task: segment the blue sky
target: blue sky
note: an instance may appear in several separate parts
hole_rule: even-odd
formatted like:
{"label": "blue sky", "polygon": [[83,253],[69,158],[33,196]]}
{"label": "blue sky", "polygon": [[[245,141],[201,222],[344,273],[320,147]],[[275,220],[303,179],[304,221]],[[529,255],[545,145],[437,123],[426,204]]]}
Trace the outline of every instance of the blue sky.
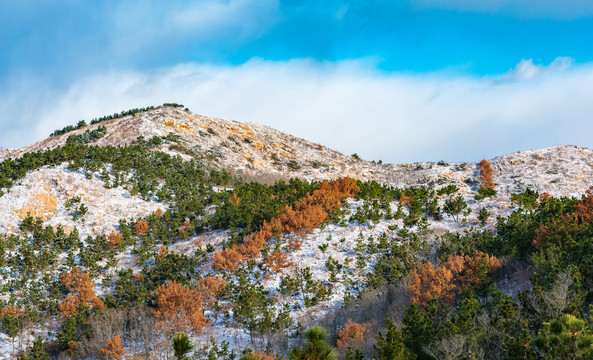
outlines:
{"label": "blue sky", "polygon": [[593,147],[586,133],[593,129],[593,45],[593,5],[583,1],[511,0],[306,1],[248,0],[204,1],[22,1],[0,4],[0,147],[19,147],[44,137],[56,128],[107,113],[169,101],[182,102],[194,112],[235,120],[262,123],[349,153],[358,152],[363,158],[397,162],[429,160],[468,161],[526,149],[565,144]]}

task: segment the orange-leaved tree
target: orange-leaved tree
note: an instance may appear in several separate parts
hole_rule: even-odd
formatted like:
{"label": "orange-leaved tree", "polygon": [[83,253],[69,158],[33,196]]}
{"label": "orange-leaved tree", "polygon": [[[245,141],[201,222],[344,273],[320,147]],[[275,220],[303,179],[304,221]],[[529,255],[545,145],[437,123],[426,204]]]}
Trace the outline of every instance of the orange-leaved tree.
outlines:
{"label": "orange-leaved tree", "polygon": [[492,179],[493,171],[491,165],[488,161],[484,159],[479,163],[480,179],[480,187],[483,188],[494,188],[495,186]]}
{"label": "orange-leaved tree", "polygon": [[436,298],[446,302],[453,302],[456,296],[455,292],[456,288],[453,282],[454,278],[454,273],[449,269],[444,266],[435,267],[429,262],[418,264],[417,268],[411,271],[408,286],[408,290],[411,297],[411,301],[420,305],[424,305],[433,298]]}
{"label": "orange-leaved tree", "polygon": [[136,224],[135,226],[136,234],[141,237],[145,235],[149,230],[149,226],[148,222],[143,220],[139,220]]}
{"label": "orange-leaved tree", "polygon": [[470,288],[471,289],[481,286],[488,280],[488,275],[494,270],[501,266],[499,260],[495,257],[478,251],[472,256],[466,255],[449,256],[445,262],[436,267],[429,262],[422,263],[415,269],[411,271],[408,286],[408,290],[411,297],[411,301],[423,306],[430,300],[434,298],[447,303],[453,303],[457,295],[464,289]]}
{"label": "orange-leaved tree", "polygon": [[226,281],[222,278],[218,276],[207,276],[202,278],[198,282],[198,289],[202,296],[203,301],[208,307],[212,307],[216,300],[217,295],[226,287]]}
{"label": "orange-leaved tree", "polygon": [[203,312],[202,295],[197,289],[191,289],[174,281],[170,281],[166,284],[160,285],[155,292],[155,298],[156,310],[154,310],[154,315],[161,320],[161,325],[167,325],[176,331],[199,332],[205,327],[209,325],[209,323]]}
{"label": "orange-leaved tree", "polygon": [[122,237],[121,233],[114,231],[112,231],[107,237],[107,244],[112,248],[117,248],[121,245],[122,241]]}
{"label": "orange-leaved tree", "polygon": [[237,245],[233,245],[232,247],[224,249],[220,251],[215,252],[212,259],[212,267],[215,269],[234,271],[244,260],[243,255],[241,254]]}
{"label": "orange-leaved tree", "polygon": [[495,256],[491,256],[477,250],[473,256],[464,255],[463,262],[463,268],[458,277],[458,279],[462,287],[469,288],[476,288],[485,284],[488,280],[488,275],[493,271],[501,267],[501,263]]}
{"label": "orange-leaved tree", "polygon": [[82,272],[77,268],[73,268],[69,273],[62,275],[61,280],[62,284],[70,290],[70,292],[64,301],[61,302],[58,307],[58,314],[64,317],[68,317],[78,312],[81,305],[103,309],[104,305],[103,301],[96,296],[92,282],[88,273]]}
{"label": "orange-leaved tree", "polygon": [[25,314],[25,310],[11,304],[5,307],[1,310],[0,311],[0,318],[5,317],[3,316],[19,317],[23,317]]}
{"label": "orange-leaved tree", "polygon": [[347,323],[340,330],[339,326],[336,330],[337,336],[338,336],[337,345],[340,349],[350,346],[357,343],[359,344],[364,342],[364,336],[369,330],[362,324],[357,323],[349,319]]}
{"label": "orange-leaved tree", "polygon": [[286,268],[291,266],[292,264],[288,259],[287,255],[281,250],[276,250],[271,252],[265,257],[263,261],[272,272],[282,272],[282,269]]}
{"label": "orange-leaved tree", "polygon": [[123,348],[123,343],[121,339],[117,334],[112,337],[107,339],[104,347],[100,349],[100,352],[105,355],[108,359],[121,360],[125,352]]}
{"label": "orange-leaved tree", "polygon": [[168,253],[168,250],[166,246],[164,245],[162,245],[159,250],[157,257],[158,260],[162,260],[165,259]]}

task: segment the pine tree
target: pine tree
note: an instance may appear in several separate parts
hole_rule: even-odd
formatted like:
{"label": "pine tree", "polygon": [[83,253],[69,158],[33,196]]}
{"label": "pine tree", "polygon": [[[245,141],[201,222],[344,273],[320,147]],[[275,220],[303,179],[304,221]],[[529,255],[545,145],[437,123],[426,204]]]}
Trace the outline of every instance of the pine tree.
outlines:
{"label": "pine tree", "polygon": [[175,335],[173,339],[173,347],[176,360],[184,360],[189,359],[188,355],[194,348],[193,343],[189,340],[189,336],[187,334],[180,332]]}
{"label": "pine tree", "polygon": [[374,348],[378,356],[377,360],[414,360],[415,358],[407,349],[404,343],[402,333],[397,328],[397,326],[393,320],[389,319],[387,322],[387,331],[384,336],[381,332],[375,337],[377,343]]}
{"label": "pine tree", "polygon": [[326,342],[327,334],[326,330],[318,326],[309,328],[305,332],[305,344],[301,347],[296,347],[291,350],[289,357],[292,360],[337,360],[337,355],[335,350]]}

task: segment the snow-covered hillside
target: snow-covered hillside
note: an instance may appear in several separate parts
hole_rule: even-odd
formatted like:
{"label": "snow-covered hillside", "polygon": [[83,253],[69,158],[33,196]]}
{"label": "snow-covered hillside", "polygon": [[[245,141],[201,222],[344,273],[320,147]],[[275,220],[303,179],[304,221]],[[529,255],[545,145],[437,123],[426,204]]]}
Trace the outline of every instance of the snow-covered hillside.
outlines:
{"label": "snow-covered hillside", "polygon": [[[439,209],[458,196],[469,206],[455,216],[419,217],[406,225],[404,218],[409,212],[403,196],[379,205],[380,199],[345,199],[337,222],[330,222],[303,234],[285,234],[286,238],[297,238],[300,246],[288,250],[285,241],[271,240],[266,251],[285,251],[289,266],[278,272],[268,272],[262,256],[245,264],[248,280],[257,283],[275,304],[270,306],[277,314],[287,309],[292,324],[288,331],[295,335],[299,329],[331,316],[350,299],[361,293],[373,275],[374,268],[390,246],[414,247],[420,258],[432,259],[443,234],[473,229],[490,230],[495,228],[497,217],[505,217],[518,207],[510,201],[511,195],[530,189],[556,197],[581,197],[593,184],[593,150],[571,146],[560,146],[505,155],[489,160],[497,194],[480,199],[478,193],[480,172],[478,163],[449,163],[381,164],[352,157],[261,125],[222,120],[167,106],[124,117],[108,120],[44,140],[21,149],[0,149],[0,161],[8,159],[17,160],[25,154],[64,146],[69,136],[76,135],[105,126],[107,133],[90,144],[100,146],[124,146],[157,136],[167,139],[146,150],[147,155],[159,151],[182,158],[188,164],[193,160],[226,170],[247,180],[270,184],[277,180],[295,178],[312,181],[349,177],[363,181],[374,180],[381,184],[397,188],[427,187],[435,191],[454,184],[452,194],[431,195]],[[148,196],[132,195],[130,183],[111,187],[102,178],[116,175],[109,164],[102,164],[104,172],[73,169],[65,162],[58,165],[46,165],[29,171],[11,187],[0,189],[0,235],[7,240],[12,235],[28,236],[18,227],[29,215],[42,220],[44,226],[61,227],[68,233],[76,227],[80,235],[80,249],[68,255],[69,247],[60,248],[47,278],[54,276],[54,283],[59,283],[59,273],[80,260],[82,252],[99,245],[88,242],[94,237],[120,232],[120,220],[141,219],[157,213],[161,216],[172,206],[176,198],[160,201],[155,194]],[[101,260],[92,282],[94,291],[105,298],[116,293],[115,285],[121,271],[131,270],[136,282],[165,255],[174,254],[196,260],[198,276],[216,273],[237,286],[241,274],[219,271],[213,266],[214,255],[233,241],[233,226],[224,229],[196,226],[197,221],[217,213],[227,199],[220,200],[218,204],[205,206],[205,211],[179,220],[181,224],[171,239],[154,238],[146,242],[137,224],[129,226],[138,244],[100,249],[114,258],[112,262]],[[209,337],[228,342],[232,348],[241,349],[254,344],[253,336],[245,326],[240,326],[231,300],[227,297],[205,312],[211,325],[193,339],[199,344],[207,344]],[[11,291],[3,295],[3,300],[17,303],[27,296],[25,288],[39,279],[32,275],[26,286],[14,289],[21,268],[9,262],[4,262],[2,287]],[[508,282],[502,290],[515,297],[517,291],[531,286],[528,278]],[[326,292],[312,303],[313,290],[288,289],[290,282],[298,280]],[[9,357],[15,343],[3,333],[0,337],[0,357]],[[356,213],[381,207],[383,212],[374,220],[357,221]],[[39,326],[30,326],[29,332],[52,340],[56,337]],[[44,320],[55,332],[60,319],[50,315]],[[11,244],[6,256],[16,256],[24,245]],[[161,187],[166,182],[160,174],[150,181]],[[134,170],[126,171],[127,180],[134,182]],[[479,221],[480,211],[488,213],[489,219]],[[213,192],[230,195],[221,186]],[[74,208],[82,204],[86,210],[81,214]],[[28,342],[19,342],[19,349],[27,348]],[[199,232],[188,235],[190,228]]]}

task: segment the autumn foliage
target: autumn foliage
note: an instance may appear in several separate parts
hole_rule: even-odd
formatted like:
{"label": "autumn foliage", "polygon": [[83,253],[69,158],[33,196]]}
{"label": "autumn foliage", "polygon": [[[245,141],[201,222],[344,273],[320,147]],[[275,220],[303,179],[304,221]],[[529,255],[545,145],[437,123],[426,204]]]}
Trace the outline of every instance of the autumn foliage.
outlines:
{"label": "autumn foliage", "polygon": [[8,305],[0,311],[0,318],[5,316],[7,315],[15,317],[24,316],[25,314],[25,310],[21,308],[17,307],[13,305]]}
{"label": "autumn foliage", "polygon": [[61,279],[62,284],[71,291],[65,300],[58,305],[58,314],[64,317],[68,317],[78,312],[80,305],[92,307],[96,307],[100,309],[104,309],[104,303],[96,296],[90,276],[86,273],[80,272],[78,268],[74,268],[68,273],[63,275]]}
{"label": "autumn foliage", "polygon": [[[343,198],[351,197],[359,189],[354,179],[348,178],[342,178],[330,181],[324,181],[320,184],[320,188],[310,193],[295,203],[292,207],[286,206],[281,210],[280,214],[269,221],[264,221],[260,229],[247,236],[240,247],[222,250],[214,254],[213,268],[234,270],[237,263],[258,257],[269,238],[281,233],[295,233],[300,234],[309,233],[315,228],[319,227],[330,213],[341,208],[341,202]],[[231,197],[230,202],[237,202],[241,199]],[[237,256],[238,251],[242,257]]]}
{"label": "autumn foliage", "polygon": [[139,220],[136,224],[135,226],[136,234],[141,237],[145,235],[149,230],[149,223],[143,220]]}
{"label": "autumn foliage", "polygon": [[161,246],[158,253],[157,258],[159,260],[163,260],[167,255],[168,251],[166,246]]}
{"label": "autumn foliage", "polygon": [[501,266],[499,261],[496,257],[488,255],[478,251],[474,256],[451,256],[442,264],[436,267],[429,262],[420,264],[417,268],[411,271],[408,287],[412,302],[424,305],[430,300],[434,298],[447,303],[453,303],[457,295],[465,288],[475,288],[482,285],[486,282],[488,274]]}
{"label": "autumn foliage", "polygon": [[342,329],[338,328],[336,329],[336,333],[338,337],[337,344],[338,348],[344,348],[350,345],[354,342],[359,343],[364,343],[364,336],[368,331],[364,325],[354,322],[350,318]]}
{"label": "autumn foliage", "polygon": [[114,335],[114,336],[106,340],[106,343],[104,347],[100,349],[100,352],[106,356],[109,359],[119,360],[122,359],[125,352],[123,348],[123,344],[121,339],[118,335]]}
{"label": "autumn foliage", "polygon": [[269,269],[273,272],[280,272],[284,269],[292,265],[292,263],[288,261],[287,255],[283,251],[279,250],[275,250],[267,255],[264,259],[264,264],[266,264]]}
{"label": "autumn foliage", "polygon": [[107,237],[107,241],[108,245],[112,248],[117,248],[121,245],[122,241],[122,236],[119,232],[113,231]]}
{"label": "autumn foliage", "polygon": [[186,238],[189,236],[189,232],[191,228],[189,219],[186,219],[183,224],[179,227],[178,232],[178,236],[182,238]]}
{"label": "autumn foliage", "polygon": [[260,350],[260,351],[253,353],[251,353],[251,355],[253,359],[264,360],[274,360],[278,358],[273,355],[268,353],[264,353],[264,352]]}
{"label": "autumn foliage", "polygon": [[237,245],[233,245],[232,247],[215,252],[213,256],[212,263],[212,267],[218,269],[233,271],[243,262],[243,255],[241,254]]}
{"label": "autumn foliage", "polygon": [[208,276],[201,278],[198,282],[198,288],[201,294],[204,304],[210,307],[214,304],[216,298],[218,293],[223,290],[226,286],[226,282],[223,278],[216,276]]}
{"label": "autumn foliage", "polygon": [[185,330],[190,331],[199,332],[210,323],[203,314],[202,294],[196,289],[190,289],[174,281],[171,281],[158,287],[155,294],[155,299],[156,309],[153,314],[163,322],[165,322],[177,331]]}
{"label": "autumn foliage", "polygon": [[492,179],[493,171],[491,165],[488,161],[484,159],[479,163],[480,179],[480,187],[483,188],[494,188],[495,186]]}
{"label": "autumn foliage", "polygon": [[411,202],[411,197],[403,195],[401,195],[399,199],[399,202],[403,205],[409,205]]}
{"label": "autumn foliage", "polygon": [[242,199],[237,196],[236,193],[232,193],[234,194],[228,199],[230,203],[234,205],[234,206],[238,206],[241,203]]}

